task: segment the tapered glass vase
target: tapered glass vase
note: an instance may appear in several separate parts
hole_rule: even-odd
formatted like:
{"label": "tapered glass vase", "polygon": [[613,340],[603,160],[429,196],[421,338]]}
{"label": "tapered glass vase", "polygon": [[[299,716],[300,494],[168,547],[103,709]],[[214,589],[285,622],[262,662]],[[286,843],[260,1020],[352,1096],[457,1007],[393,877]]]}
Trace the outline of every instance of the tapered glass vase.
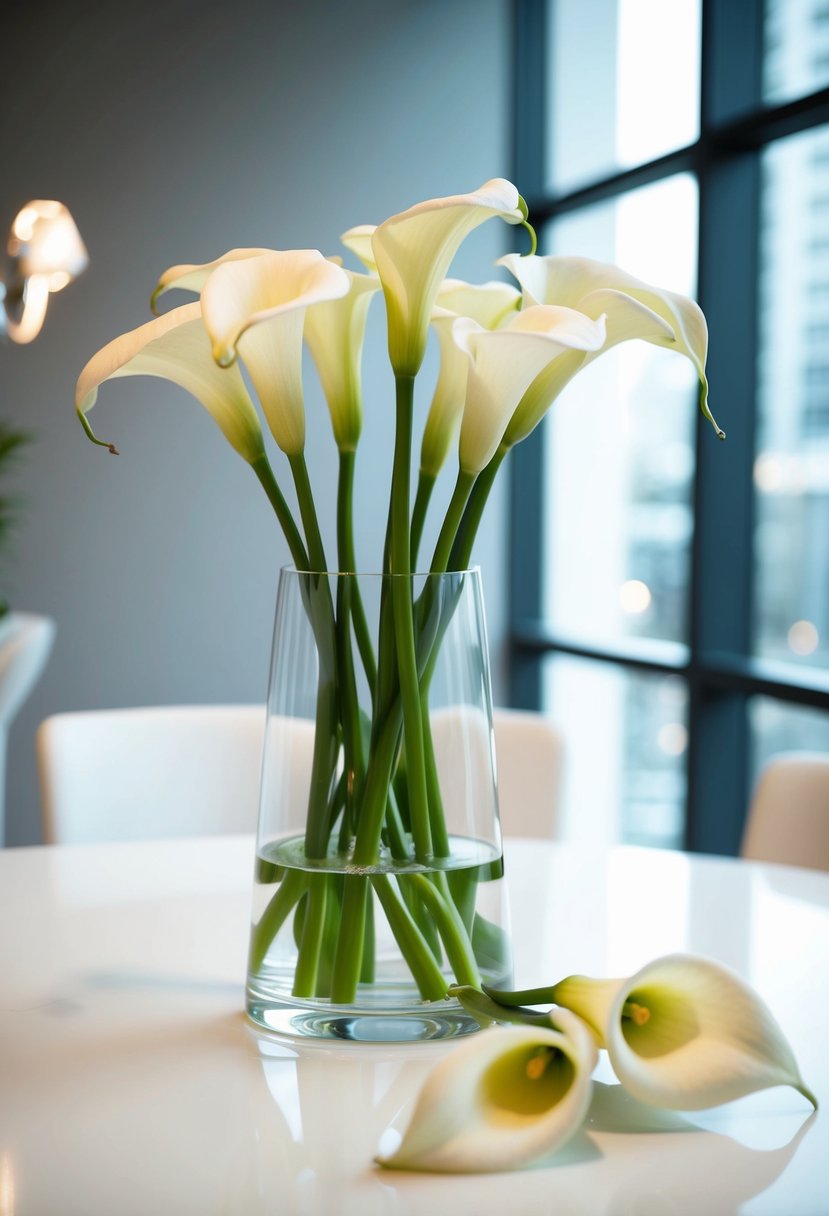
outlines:
{"label": "tapered glass vase", "polygon": [[390,1042],[450,1037],[478,1029],[449,990],[456,984],[510,986],[511,956],[494,759],[491,694],[483,601],[478,570],[423,576],[311,574],[284,569],[277,598],[262,779],[247,990],[248,1017],[260,1028],[284,1035]]}

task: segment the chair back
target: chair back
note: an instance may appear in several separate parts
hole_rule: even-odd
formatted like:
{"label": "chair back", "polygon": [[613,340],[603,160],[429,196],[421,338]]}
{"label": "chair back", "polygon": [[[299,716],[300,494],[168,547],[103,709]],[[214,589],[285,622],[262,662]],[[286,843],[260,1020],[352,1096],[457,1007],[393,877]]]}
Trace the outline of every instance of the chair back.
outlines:
{"label": "chair back", "polygon": [[543,838],[555,838],[560,826],[560,791],[563,749],[560,733],[550,720],[541,713],[498,708],[494,711],[493,718],[501,824],[504,835]]}
{"label": "chair back", "polygon": [[781,754],[768,762],[762,771],[752,799],[741,847],[741,856],[747,859],[829,870],[829,754],[796,752]]}
{"label": "chair back", "polygon": [[47,718],[38,729],[37,746],[45,843],[70,843],[159,837],[254,832],[256,828],[265,714],[264,705],[246,706],[198,706],[137,708],[64,713]]}

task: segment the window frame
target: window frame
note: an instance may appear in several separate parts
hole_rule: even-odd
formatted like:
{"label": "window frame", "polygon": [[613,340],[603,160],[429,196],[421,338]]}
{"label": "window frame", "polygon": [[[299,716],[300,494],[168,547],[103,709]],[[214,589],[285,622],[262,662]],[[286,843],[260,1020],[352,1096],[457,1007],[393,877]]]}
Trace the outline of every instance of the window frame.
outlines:
{"label": "window frame", "polygon": [[781,104],[762,103],[764,0],[702,0],[700,131],[695,143],[639,166],[608,174],[578,189],[555,195],[544,185],[548,0],[513,0],[513,177],[526,195],[532,222],[539,231],[557,217],[684,171],[695,175],[699,190],[698,297],[713,336],[707,366],[715,409],[729,436],[726,455],[707,421],[697,417],[692,500],[694,523],[690,562],[689,641],[687,647],[639,639],[592,645],[552,630],[542,622],[543,529],[537,505],[542,501],[544,448],[541,427],[513,451],[510,492],[509,696],[513,706],[539,708],[544,656],[569,655],[635,671],[678,675],[688,688],[688,740],[684,847],[695,852],[737,854],[750,795],[749,698],[760,695],[829,712],[829,671],[768,661],[751,655],[755,499],[753,472],[756,444],[760,174],[762,150],[774,141],[829,122],[829,87]]}

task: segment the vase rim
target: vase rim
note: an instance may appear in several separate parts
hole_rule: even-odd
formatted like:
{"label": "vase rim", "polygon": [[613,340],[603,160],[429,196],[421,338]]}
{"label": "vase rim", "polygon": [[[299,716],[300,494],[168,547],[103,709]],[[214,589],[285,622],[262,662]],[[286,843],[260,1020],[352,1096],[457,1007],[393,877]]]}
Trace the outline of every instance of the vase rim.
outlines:
{"label": "vase rim", "polygon": [[477,564],[463,569],[435,572],[427,570],[418,570],[405,574],[398,574],[387,571],[381,572],[370,570],[347,571],[331,570],[320,571],[308,570],[300,570],[291,562],[280,567],[280,573],[288,575],[299,575],[332,578],[395,579],[399,578],[423,580],[428,579],[456,578],[460,576],[469,575],[479,576],[482,568]]}

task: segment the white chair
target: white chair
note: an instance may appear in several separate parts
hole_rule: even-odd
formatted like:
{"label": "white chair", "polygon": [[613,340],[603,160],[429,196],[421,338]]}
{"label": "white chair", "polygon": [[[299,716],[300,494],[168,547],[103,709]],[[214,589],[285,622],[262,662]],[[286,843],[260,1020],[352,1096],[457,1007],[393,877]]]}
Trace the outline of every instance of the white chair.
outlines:
{"label": "white chair", "polygon": [[557,835],[559,824],[559,799],[562,765],[563,746],[560,734],[550,720],[540,713],[499,708],[494,710],[493,719],[501,823],[504,835],[529,837],[552,838]]}
{"label": "white chair", "polygon": [[70,843],[175,836],[254,832],[256,828],[265,716],[264,705],[134,708],[57,714],[45,720],[37,732],[37,746],[45,843]]}
{"label": "white chair", "polygon": [[829,755],[817,753],[782,753],[770,761],[761,772],[751,803],[741,847],[741,856],[747,859],[829,870]]}
{"label": "white chair", "polygon": [[12,612],[0,619],[0,846],[4,839],[5,770],[7,732],[13,720],[39,678],[51,652],[55,634],[55,622],[43,616]]}

